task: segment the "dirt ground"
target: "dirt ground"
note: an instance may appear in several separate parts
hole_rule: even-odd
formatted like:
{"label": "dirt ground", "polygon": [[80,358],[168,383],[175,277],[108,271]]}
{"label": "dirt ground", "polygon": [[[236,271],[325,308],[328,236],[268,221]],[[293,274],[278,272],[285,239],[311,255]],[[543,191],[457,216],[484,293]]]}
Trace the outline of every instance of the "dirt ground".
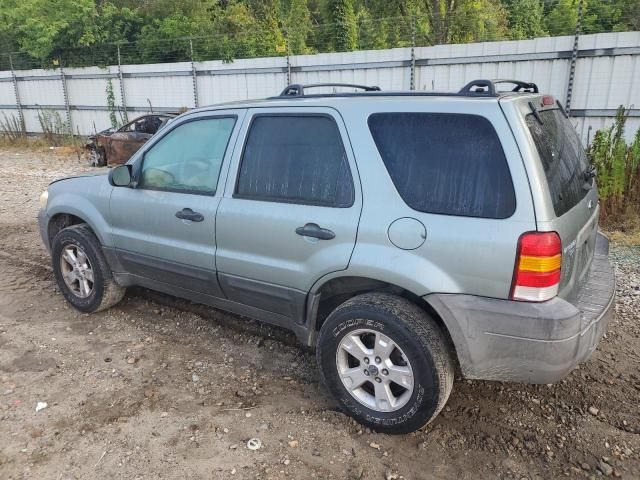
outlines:
{"label": "dirt ground", "polygon": [[[68,307],[54,285],[49,259],[39,239],[36,222],[39,195],[53,179],[90,169],[73,156],[46,150],[39,152],[0,148],[0,479],[230,479],[450,479],[502,478],[507,479],[595,478],[602,475],[640,479],[640,248],[613,246],[619,284],[616,317],[594,357],[559,384],[538,386],[457,380],[445,411],[422,432],[403,436],[388,436],[367,431],[340,412],[319,383],[313,353],[297,346],[291,334],[238,317],[141,290],[130,290],[122,303],[109,311],[87,316]],[[246,442],[253,437],[261,439],[261,449],[249,450]],[[47,407],[36,412],[37,402],[46,402]]]}

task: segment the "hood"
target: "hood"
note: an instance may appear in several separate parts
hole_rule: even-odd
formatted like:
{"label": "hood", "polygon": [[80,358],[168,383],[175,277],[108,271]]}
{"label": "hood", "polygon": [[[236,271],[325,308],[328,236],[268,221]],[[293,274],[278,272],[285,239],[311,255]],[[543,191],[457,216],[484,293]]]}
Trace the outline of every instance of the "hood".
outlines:
{"label": "hood", "polygon": [[108,171],[106,172],[102,171],[98,171],[96,172],[88,172],[81,174],[65,177],[57,179],[53,181],[48,185],[50,185],[67,180],[86,177],[104,176],[108,175]]}

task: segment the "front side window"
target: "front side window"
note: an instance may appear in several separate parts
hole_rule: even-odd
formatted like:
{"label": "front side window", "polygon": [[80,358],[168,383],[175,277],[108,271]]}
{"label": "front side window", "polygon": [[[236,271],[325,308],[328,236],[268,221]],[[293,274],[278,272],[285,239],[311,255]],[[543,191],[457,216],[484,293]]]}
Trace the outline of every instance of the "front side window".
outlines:
{"label": "front side window", "polygon": [[140,187],[194,193],[215,194],[220,170],[229,140],[235,124],[235,117],[226,117],[195,120],[180,125],[171,131],[151,148],[144,156],[140,179]]}
{"label": "front side window", "polygon": [[249,198],[259,200],[337,207],[347,207],[353,205],[354,193],[353,184],[347,158],[338,128],[333,119],[327,116],[261,115],[254,118],[248,134],[240,166],[235,195],[241,198]]}
{"label": "front side window", "polygon": [[369,116],[368,124],[375,143],[395,187],[406,204],[415,210],[428,213],[485,218],[501,219],[510,217],[515,211],[515,193],[507,161],[499,139],[493,125],[485,118],[478,115],[434,113],[380,113]]}

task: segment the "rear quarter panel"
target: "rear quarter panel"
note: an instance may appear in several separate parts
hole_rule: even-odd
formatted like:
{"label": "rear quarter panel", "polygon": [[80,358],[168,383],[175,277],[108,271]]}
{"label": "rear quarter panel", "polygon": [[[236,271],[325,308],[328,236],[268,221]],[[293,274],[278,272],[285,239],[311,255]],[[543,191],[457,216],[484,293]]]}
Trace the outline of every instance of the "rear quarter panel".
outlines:
{"label": "rear quarter panel", "polygon": [[[417,295],[432,293],[463,293],[507,299],[510,289],[518,240],[523,232],[536,229],[531,194],[520,154],[510,128],[495,99],[420,98],[407,97],[378,99],[374,102],[346,102],[340,110],[347,125],[357,163],[363,191],[364,204],[355,248],[346,275],[360,276],[389,282],[407,289]],[[381,158],[368,127],[367,120],[370,115],[378,112],[431,112],[475,114],[485,117],[492,123],[502,144],[512,177],[516,198],[516,210],[510,218],[500,220],[431,214],[413,210],[405,204],[396,189]],[[391,223],[404,216],[418,219],[427,228],[426,241],[415,250],[402,250],[392,244],[388,236],[388,229]]]}
{"label": "rear quarter panel", "polygon": [[580,288],[586,279],[595,249],[595,245],[598,223],[599,204],[598,190],[595,184],[576,205],[560,217],[556,215],[547,180],[538,152],[525,120],[526,115],[531,113],[529,102],[539,105],[540,95],[503,99],[500,104],[513,131],[522,154],[523,160],[531,186],[537,224],[536,228],[540,231],[556,231],[562,240],[562,254],[561,281],[558,296],[575,303]]}

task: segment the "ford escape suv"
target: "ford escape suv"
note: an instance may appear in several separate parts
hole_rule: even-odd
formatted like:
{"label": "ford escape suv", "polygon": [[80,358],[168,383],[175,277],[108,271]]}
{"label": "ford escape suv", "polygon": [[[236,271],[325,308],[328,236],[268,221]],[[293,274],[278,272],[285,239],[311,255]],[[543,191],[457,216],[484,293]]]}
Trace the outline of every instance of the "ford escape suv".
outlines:
{"label": "ford escape suv", "polygon": [[[44,244],[50,252],[56,281],[66,300],[82,312],[95,312],[115,305],[129,286],[138,285],[291,329],[303,344],[315,347],[321,378],[346,412],[377,431],[400,433],[416,430],[432,420],[448,400],[456,370],[465,378],[535,383],[556,382],[593,353],[608,324],[614,296],[614,275],[608,259],[608,240],[598,232],[598,195],[594,175],[578,137],[560,104],[529,82],[477,80],[456,93],[382,92],[376,87],[353,87],[345,93],[312,93],[311,86],[291,85],[275,98],[201,108],[179,116],[142,147],[126,164],[111,169],[108,175],[82,176],[55,181],[42,196],[39,223]],[[510,84],[508,93],[497,88]]]}

